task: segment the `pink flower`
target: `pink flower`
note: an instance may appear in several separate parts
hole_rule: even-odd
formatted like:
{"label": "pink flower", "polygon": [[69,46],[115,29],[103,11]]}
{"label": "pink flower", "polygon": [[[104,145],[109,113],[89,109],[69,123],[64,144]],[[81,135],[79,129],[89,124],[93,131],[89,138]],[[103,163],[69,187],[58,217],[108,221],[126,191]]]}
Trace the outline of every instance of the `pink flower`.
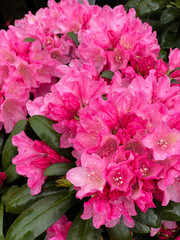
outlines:
{"label": "pink flower", "polygon": [[16,122],[20,121],[18,120],[26,119],[26,114],[27,114],[24,102],[17,98],[7,98],[0,107],[0,121],[3,122],[6,133],[10,133],[12,130]]}
{"label": "pink flower", "polygon": [[130,183],[134,176],[133,172],[130,169],[130,165],[129,167],[126,163],[120,164],[113,163],[108,166],[107,182],[109,183],[109,184],[111,188],[111,191],[115,190],[123,192],[125,192],[129,191],[129,189]]}
{"label": "pink flower", "polygon": [[142,141],[143,144],[148,148],[149,148],[153,150],[153,155],[155,160],[165,160],[165,159],[174,155],[179,155],[180,153],[180,132],[176,129],[170,129],[167,124],[163,123],[162,126],[157,127],[154,131],[146,136]]}
{"label": "pink flower", "polygon": [[115,48],[113,52],[111,51],[110,51],[107,53],[108,57],[108,62],[110,66],[110,70],[112,71],[116,71],[120,69],[122,69],[126,67],[129,59],[129,52],[124,50],[125,49],[119,46],[116,48]]}
{"label": "pink flower", "polygon": [[[151,228],[151,232],[150,236],[155,236],[157,234],[159,239],[163,240],[174,239],[175,236],[177,231],[178,231],[178,227],[175,221],[168,221],[162,220],[162,226],[159,228]],[[178,239],[177,237],[176,239]]]}
{"label": "pink flower", "polygon": [[[85,220],[86,220],[92,217],[93,217],[93,224],[95,228],[99,229],[101,225],[105,225],[104,224],[108,227],[112,227],[118,224],[119,220],[121,216],[121,212],[116,210],[118,209],[115,207],[113,207],[108,198],[106,195],[94,195],[89,201],[84,204],[84,211],[82,216],[80,217]],[[114,217],[112,216],[115,215]]]}
{"label": "pink flower", "polygon": [[81,199],[85,196],[89,196],[98,191],[98,192],[102,192],[104,188],[105,184],[105,173],[104,171],[106,166],[105,165],[103,159],[98,156],[95,154],[89,155],[85,153],[83,153],[81,157],[81,167],[76,167],[71,169],[67,172],[66,177],[75,187],[78,187],[78,190],[76,196]]}
{"label": "pink flower", "polygon": [[0,172],[0,188],[4,187],[3,186],[4,181],[6,178],[6,174],[4,172]]}
{"label": "pink flower", "polygon": [[16,165],[16,169],[17,173],[24,176],[28,178],[28,180],[27,184],[31,191],[31,194],[34,195],[40,193],[42,185],[43,185],[47,177],[44,176],[44,172],[47,167],[52,164],[58,162],[71,162],[58,154],[42,141],[32,140],[22,131],[20,134],[13,136],[12,141],[13,145],[17,146],[18,148],[18,152],[19,152],[17,156],[13,158],[12,162]]}
{"label": "pink flower", "polygon": [[66,240],[67,235],[72,223],[70,220],[69,222],[67,218],[64,214],[59,220],[54,223],[51,227],[47,229],[47,233],[46,240]]}

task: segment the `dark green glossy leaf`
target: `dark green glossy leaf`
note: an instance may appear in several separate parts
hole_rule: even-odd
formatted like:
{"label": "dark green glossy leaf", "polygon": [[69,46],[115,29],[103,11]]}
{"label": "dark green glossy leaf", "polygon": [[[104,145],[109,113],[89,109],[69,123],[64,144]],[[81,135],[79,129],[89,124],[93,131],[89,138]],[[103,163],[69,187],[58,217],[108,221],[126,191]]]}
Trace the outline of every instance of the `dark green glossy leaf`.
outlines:
{"label": "dark green glossy leaf", "polygon": [[39,137],[42,140],[49,146],[56,151],[59,152],[60,148],[59,149],[60,141],[60,137],[61,135],[56,132],[53,128],[54,121],[51,120],[46,118],[46,117],[39,115],[34,115],[36,116],[32,116],[29,120],[29,122],[31,126],[34,131]]}
{"label": "dark green glossy leaf", "polygon": [[174,79],[172,79],[171,82],[172,83],[180,84],[180,82]]}
{"label": "dark green glossy leaf", "polygon": [[4,238],[3,231],[3,227],[4,213],[4,207],[2,201],[0,201],[0,240],[3,240]]}
{"label": "dark green glossy leaf", "polygon": [[110,236],[110,239],[113,240],[120,240],[118,239],[125,240],[132,240],[131,234],[129,229],[128,227],[124,225],[122,218],[121,217],[120,224],[115,226],[116,227],[110,228],[108,228],[108,232]]}
{"label": "dark green glossy leaf", "polygon": [[103,100],[106,101],[108,98],[107,99],[106,95],[102,95]]}
{"label": "dark green glossy leaf", "polygon": [[20,176],[16,171],[16,166],[13,164],[11,164],[7,169],[5,172],[7,177],[6,182],[9,183],[13,182],[14,181],[20,177]]}
{"label": "dark green glossy leaf", "polygon": [[74,199],[74,195],[70,195],[69,196],[68,191],[65,190],[61,191],[61,192],[44,198],[35,203],[24,211],[21,215],[19,215],[10,227],[6,235],[6,240],[33,240],[40,235],[45,231],[55,222],[73,205]]}
{"label": "dark green glossy leaf", "polygon": [[37,135],[42,140],[49,146],[54,150],[59,153],[60,153],[60,155],[64,156],[69,159],[73,158],[69,149],[63,149],[59,147],[60,143],[60,139],[61,135],[54,130],[52,125],[54,124],[54,121],[51,120],[43,116],[39,115],[34,115],[36,116],[32,116],[29,120],[29,122],[32,128]]}
{"label": "dark green glossy leaf", "polygon": [[65,162],[61,162],[63,163],[56,163],[51,165],[47,168],[46,169],[44,173],[44,176],[58,176],[65,175],[69,169],[70,170],[73,167],[75,167],[75,165],[71,163]]}
{"label": "dark green glossy leaf", "polygon": [[6,190],[2,196],[1,195],[1,199],[4,205],[6,205],[9,200],[14,192],[18,189],[20,188],[16,185],[13,185],[7,189]]}
{"label": "dark green glossy leaf", "polygon": [[148,0],[150,1],[146,0],[147,3],[151,10],[152,11],[156,11],[160,9],[165,8],[169,1],[170,0]]}
{"label": "dark green glossy leaf", "polygon": [[[89,4],[91,5],[95,5],[95,0],[88,0]],[[83,2],[83,0],[78,0],[78,2],[82,4]]]}
{"label": "dark green glossy leaf", "polygon": [[73,185],[71,185],[68,190],[70,194],[71,193],[75,193],[77,191],[75,190]]}
{"label": "dark green glossy leaf", "polygon": [[114,75],[114,73],[112,71],[108,70],[103,72],[102,71],[101,77],[102,77],[112,80],[112,78]]}
{"label": "dark green glossy leaf", "polygon": [[165,49],[174,48],[180,48],[180,30],[179,32],[180,27],[180,23],[178,22],[172,25],[171,23],[167,28],[165,28],[162,34],[160,34],[159,39],[160,45],[163,46],[161,47]]}
{"label": "dark green glossy leaf", "polygon": [[149,233],[150,233],[151,230],[149,229],[151,228],[146,225],[135,220],[134,223],[134,227],[130,229],[132,231],[136,233],[144,234]]}
{"label": "dark green glossy leaf", "polygon": [[176,7],[180,8],[180,0],[175,0]]}
{"label": "dark green glossy leaf", "polygon": [[30,193],[30,189],[29,188],[26,184],[22,186],[15,191],[13,193],[6,203],[6,211],[10,213],[17,214],[18,214],[22,213],[25,209],[29,207],[35,202],[41,199],[41,198],[49,196],[62,191],[63,190],[57,187],[56,187],[54,183],[50,182],[51,183],[46,183],[42,188],[42,190],[40,194],[32,196]]}
{"label": "dark green glossy leaf", "polygon": [[88,0],[89,4],[91,5],[95,5],[95,0]]}
{"label": "dark green glossy leaf", "polygon": [[167,56],[167,52],[165,50],[161,49],[159,53],[160,58],[164,60],[163,61],[167,62],[168,58]]}
{"label": "dark green glossy leaf", "polygon": [[164,10],[161,15],[160,20],[160,21],[162,24],[166,24],[172,21],[177,18],[180,14],[180,9],[177,8],[173,6],[171,7],[170,7]]}
{"label": "dark green glossy leaf", "polygon": [[152,237],[148,234],[135,234],[137,233],[133,234],[133,240],[157,240],[157,239],[156,235],[155,237]]}
{"label": "dark green glossy leaf", "polygon": [[4,146],[2,153],[2,164],[4,172],[7,168],[8,168],[12,161],[12,158],[16,156],[17,154],[17,147],[13,145],[12,144],[12,137],[15,135],[19,134],[22,130],[25,131],[27,123],[27,120],[19,120],[21,121],[17,122],[8,138]]}
{"label": "dark green glossy leaf", "polygon": [[69,230],[68,235],[66,239],[67,240],[97,240],[99,239],[101,234],[101,230],[97,230],[92,224],[92,220],[85,220],[81,219],[82,211],[80,211],[78,215],[76,217],[72,224],[70,229]]}
{"label": "dark green glossy leaf", "polygon": [[149,4],[150,1],[146,0],[143,0],[139,1],[138,7],[138,11],[140,15],[143,15],[151,12],[152,10],[150,5]]}
{"label": "dark green glossy leaf", "polygon": [[23,41],[26,42],[33,42],[37,39],[32,38],[28,37],[30,38],[27,38]]}
{"label": "dark green glossy leaf", "polygon": [[127,9],[134,8],[136,9],[138,15],[143,15],[154,12],[166,7],[166,4],[170,1],[166,0],[130,0],[126,3],[126,7]]}
{"label": "dark green glossy leaf", "polygon": [[4,131],[2,129],[0,132],[0,153],[1,155],[4,141]]}
{"label": "dark green glossy leaf", "polygon": [[134,217],[132,218],[135,220],[141,223],[150,227],[157,228],[161,226],[161,219],[160,219],[158,214],[153,210],[155,209],[149,209],[144,213],[138,208],[135,210],[137,211],[137,215]]}
{"label": "dark green glossy leaf", "polygon": [[127,1],[127,2],[125,6],[127,9],[134,8],[136,9],[139,5],[139,2],[141,1],[137,0],[131,0]]}
{"label": "dark green glossy leaf", "polygon": [[162,220],[173,221],[180,221],[180,203],[176,203],[171,201],[168,205],[164,207],[158,202],[156,202],[157,207],[156,210],[159,215],[160,216]]}
{"label": "dark green glossy leaf", "polygon": [[79,43],[77,34],[74,33],[74,32],[70,32],[66,34],[77,44],[75,45],[79,45],[81,43]]}

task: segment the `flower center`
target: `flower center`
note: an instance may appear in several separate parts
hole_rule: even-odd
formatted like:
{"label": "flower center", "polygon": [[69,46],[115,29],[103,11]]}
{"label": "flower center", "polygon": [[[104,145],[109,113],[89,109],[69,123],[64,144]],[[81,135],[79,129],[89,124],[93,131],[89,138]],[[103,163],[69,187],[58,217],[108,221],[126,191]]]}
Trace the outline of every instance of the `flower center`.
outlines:
{"label": "flower center", "polygon": [[100,185],[102,183],[102,179],[97,173],[93,172],[89,172],[88,175],[88,182],[91,183],[98,182]]}
{"label": "flower center", "polygon": [[118,175],[113,177],[114,185],[118,185],[119,187],[119,185],[123,184],[123,182],[122,177],[120,173],[118,173],[116,174]]}
{"label": "flower center", "polygon": [[146,177],[148,172],[148,168],[147,167],[146,168],[144,164],[141,169],[140,167],[140,171],[141,171],[143,177]]}
{"label": "flower center", "polygon": [[159,147],[163,149],[167,147],[168,143],[165,139],[162,139],[160,140],[156,143],[160,146]]}
{"label": "flower center", "polygon": [[122,56],[116,55],[115,57],[115,61],[119,63],[120,63],[122,58],[120,57]]}

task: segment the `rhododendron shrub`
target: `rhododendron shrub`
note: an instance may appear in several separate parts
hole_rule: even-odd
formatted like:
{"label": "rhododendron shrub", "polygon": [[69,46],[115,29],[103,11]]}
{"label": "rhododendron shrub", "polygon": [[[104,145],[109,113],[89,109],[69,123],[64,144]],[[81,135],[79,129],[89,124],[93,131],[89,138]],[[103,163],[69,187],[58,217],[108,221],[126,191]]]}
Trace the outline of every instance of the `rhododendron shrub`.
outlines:
{"label": "rhododendron shrub", "polygon": [[[0,175],[0,190],[3,194],[1,200],[7,212],[14,214],[20,214],[7,230],[4,226],[6,240],[40,239],[55,240],[66,240],[95,239],[140,239],[142,233],[145,240],[157,235],[158,239],[168,239],[178,237],[180,214],[180,90],[179,80],[180,54],[178,47],[170,50],[168,63],[160,57],[160,47],[151,26],[137,17],[134,8],[126,12],[122,4],[115,7],[91,5],[85,0],[81,4],[76,0],[63,0],[57,3],[53,0],[48,0],[48,7],[39,10],[35,15],[28,13],[23,19],[15,21],[15,25],[1,31],[0,54],[0,125],[1,129],[0,142],[3,147],[3,131],[5,135],[5,142],[2,151],[2,171]],[[0,210],[3,216],[3,208],[0,201]]]}

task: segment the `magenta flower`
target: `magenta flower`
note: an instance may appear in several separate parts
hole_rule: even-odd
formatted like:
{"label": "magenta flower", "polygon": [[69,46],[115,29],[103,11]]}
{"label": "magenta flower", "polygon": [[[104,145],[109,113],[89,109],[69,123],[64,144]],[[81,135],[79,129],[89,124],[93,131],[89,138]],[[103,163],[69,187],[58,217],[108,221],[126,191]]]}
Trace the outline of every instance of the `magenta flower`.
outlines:
{"label": "magenta flower", "polygon": [[154,158],[156,161],[159,160],[164,160],[174,155],[179,155],[180,153],[180,132],[176,129],[170,129],[167,124],[163,123],[162,126],[157,127],[154,131],[146,136],[142,141],[143,144],[148,148],[152,149]]}
{"label": "magenta flower", "polygon": [[6,174],[4,172],[0,172],[0,188],[4,187],[3,186],[4,181],[6,178]]}
{"label": "magenta flower", "polygon": [[85,196],[89,196],[98,191],[98,192],[102,192],[104,188],[105,184],[105,173],[104,171],[106,167],[102,158],[95,154],[89,155],[85,153],[83,153],[81,157],[81,167],[76,167],[71,169],[67,172],[66,177],[74,186],[78,188],[78,190],[76,196],[81,199]]}
{"label": "magenta flower", "polygon": [[17,146],[18,148],[18,155],[12,159],[13,164],[15,164],[17,173],[24,176],[28,178],[28,180],[27,184],[31,191],[31,195],[35,195],[41,192],[41,188],[45,181],[47,177],[44,176],[44,172],[47,167],[52,164],[58,162],[70,162],[69,160],[61,156],[53,150],[47,145],[42,141],[32,140],[22,131],[20,134],[13,136],[12,141],[13,145]]}
{"label": "magenta flower", "polygon": [[130,183],[134,176],[133,172],[130,170],[130,166],[129,166],[126,164],[119,164],[113,163],[108,166],[108,168],[107,181],[109,184],[111,188],[111,191],[116,190],[120,191],[121,192],[126,192],[130,189],[129,188]]}
{"label": "magenta flower", "polygon": [[47,229],[47,233],[46,240],[66,240],[67,235],[72,223],[70,220],[69,222],[67,218],[64,214],[59,220],[54,223],[51,227]]}

